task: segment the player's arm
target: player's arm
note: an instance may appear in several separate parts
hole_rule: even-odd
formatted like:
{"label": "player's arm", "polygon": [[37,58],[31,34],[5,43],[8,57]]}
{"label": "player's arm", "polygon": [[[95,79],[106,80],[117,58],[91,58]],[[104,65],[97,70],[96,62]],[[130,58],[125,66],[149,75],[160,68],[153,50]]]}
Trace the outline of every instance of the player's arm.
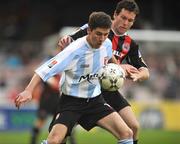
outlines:
{"label": "player's arm", "polygon": [[133,60],[133,66],[136,65],[134,66],[138,69],[137,70],[133,69],[130,69],[126,70],[127,73],[129,77],[130,78],[134,81],[143,81],[148,79],[149,77],[149,71],[147,67],[147,66],[142,58],[142,57],[138,58],[137,58]]}
{"label": "player's arm", "polygon": [[58,43],[58,47],[61,52],[65,47],[66,47],[72,42],[77,39],[86,35],[87,35],[87,31],[88,25],[86,24],[81,27],[76,31],[69,35],[65,36],[60,39],[59,39]]}
{"label": "player's arm", "polygon": [[59,38],[58,45],[58,49],[61,51],[70,44],[73,40],[71,37],[72,36],[67,36],[69,35],[65,36],[60,39]]}
{"label": "player's arm", "polygon": [[138,70],[139,72],[139,76],[140,74],[138,81],[143,81],[149,79],[149,72],[148,68],[144,67],[140,67]]}
{"label": "player's arm", "polygon": [[141,67],[137,70],[139,71],[135,71],[131,70],[127,71],[128,74],[130,78],[134,81],[143,81],[148,79],[149,77],[149,70],[145,67]]}
{"label": "player's arm", "polygon": [[129,78],[130,78],[134,81],[143,81],[148,79],[149,77],[149,71],[147,66],[144,60],[143,59],[141,54],[139,50],[139,46],[134,42],[132,42],[131,49],[127,58],[126,59],[128,63],[129,64],[135,67],[136,68],[138,69],[136,70],[131,69],[127,70],[127,72],[129,76]]}
{"label": "player's arm", "polygon": [[112,57],[108,62],[111,63],[119,64],[117,60],[113,54]]}
{"label": "player's arm", "polygon": [[39,75],[38,75],[35,73],[32,78],[28,85],[27,86],[24,91],[17,95],[17,97],[15,99],[15,105],[19,110],[19,108],[22,104],[27,102],[31,100],[32,98],[33,92],[38,85],[39,84],[43,81],[42,80]]}

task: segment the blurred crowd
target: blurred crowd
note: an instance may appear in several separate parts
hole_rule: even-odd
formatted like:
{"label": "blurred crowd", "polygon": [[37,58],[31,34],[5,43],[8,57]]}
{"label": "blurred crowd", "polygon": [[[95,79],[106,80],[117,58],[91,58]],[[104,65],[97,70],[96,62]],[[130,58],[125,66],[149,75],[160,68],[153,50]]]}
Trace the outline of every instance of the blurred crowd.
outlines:
{"label": "blurred crowd", "polygon": [[[43,41],[36,42],[28,41],[5,41],[1,42],[0,47],[0,62],[1,60],[0,67],[1,72],[0,75],[0,106],[6,106],[10,103],[8,106],[14,107],[13,100],[17,93],[22,90],[34,72],[34,69],[43,62],[44,58],[50,55],[54,55],[57,51],[56,43],[57,45],[58,35],[47,38]],[[136,84],[129,80],[126,80],[124,86],[121,90],[127,97],[129,99],[137,101],[145,101],[176,100],[180,100],[180,88],[179,90],[180,82],[180,60],[179,53],[180,55],[180,50],[171,48],[162,50],[148,51],[149,48],[143,47],[142,51],[144,56],[144,60],[145,60],[150,70],[150,79],[144,82],[139,82],[141,83]],[[34,97],[38,99],[38,92],[36,97]]]}
{"label": "blurred crowd", "polygon": [[0,72],[1,70],[0,77],[0,91],[1,89],[0,98],[0,106],[6,106],[8,102],[12,102],[13,99],[26,83],[28,79],[28,77],[32,76],[34,67],[40,62],[37,57],[39,52],[37,53],[37,49],[39,51],[40,49],[40,44],[36,44],[29,42],[17,42],[19,43],[8,41],[10,42],[7,42],[1,43],[0,47],[0,62],[1,60],[0,67]]}
{"label": "blurred crowd", "polygon": [[[110,3],[112,7],[116,5],[116,2],[106,1],[101,0],[97,1],[87,1],[83,6],[82,1],[77,1],[72,4],[72,1],[63,1],[58,0],[54,1],[46,0],[42,3],[38,1],[28,0],[11,1],[7,0],[8,1],[1,1],[0,8],[0,32],[0,72],[0,106],[6,106],[9,102],[13,104],[12,101],[18,92],[22,90],[33,73],[35,68],[49,55],[53,55],[56,50],[56,47],[58,36],[53,36],[47,39],[43,38],[57,32],[62,26],[69,25],[78,26],[85,22],[89,13],[97,9],[105,11],[110,14],[114,13],[109,7]],[[179,90],[180,82],[180,50],[174,49],[173,44],[169,48],[158,50],[153,52],[148,50],[149,48],[143,47],[144,58],[150,70],[150,80],[136,84],[128,80],[126,82],[122,90],[127,96],[127,98],[135,100],[145,101],[166,99],[171,100],[180,100],[180,94]],[[148,1],[145,3],[139,1],[140,8],[142,6],[140,19],[137,19],[134,28],[139,29],[143,28],[148,29],[156,28],[157,29],[165,28],[178,29],[179,27],[178,20],[174,23],[170,20],[165,20],[172,16],[176,17],[175,13],[171,10],[164,16],[163,10],[169,9],[169,3],[162,1],[153,1]],[[179,5],[175,5],[171,7],[173,8]],[[159,9],[163,11],[159,13]],[[65,13],[67,17],[63,17]],[[153,9],[153,14],[150,9]],[[176,2],[179,4],[179,1]]]}
{"label": "blurred crowd", "polygon": [[150,72],[150,79],[144,82],[141,82],[136,85],[133,83],[128,81],[126,86],[124,86],[125,88],[124,92],[126,92],[128,96],[128,98],[135,100],[144,101],[149,101],[170,100],[180,100],[180,59],[177,54],[180,54],[180,50],[178,51],[172,49],[170,52],[162,51],[159,54],[158,52],[148,53],[145,54],[144,58],[149,68]]}

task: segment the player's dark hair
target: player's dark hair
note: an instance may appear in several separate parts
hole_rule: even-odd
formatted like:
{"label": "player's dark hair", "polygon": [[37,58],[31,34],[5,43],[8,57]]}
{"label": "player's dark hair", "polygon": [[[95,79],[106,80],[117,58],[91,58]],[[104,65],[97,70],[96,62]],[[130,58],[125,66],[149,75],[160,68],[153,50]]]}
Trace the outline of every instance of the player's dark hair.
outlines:
{"label": "player's dark hair", "polygon": [[100,28],[111,28],[111,23],[112,25],[111,18],[108,14],[107,14],[104,12],[92,12],[90,16],[89,15],[89,19],[88,23],[89,27],[91,30],[95,29],[99,27]]}
{"label": "player's dark hair", "polygon": [[134,12],[137,16],[140,12],[139,8],[137,4],[134,0],[121,0],[117,5],[115,11],[116,14],[119,14],[120,13],[122,9],[129,10],[127,11]]}

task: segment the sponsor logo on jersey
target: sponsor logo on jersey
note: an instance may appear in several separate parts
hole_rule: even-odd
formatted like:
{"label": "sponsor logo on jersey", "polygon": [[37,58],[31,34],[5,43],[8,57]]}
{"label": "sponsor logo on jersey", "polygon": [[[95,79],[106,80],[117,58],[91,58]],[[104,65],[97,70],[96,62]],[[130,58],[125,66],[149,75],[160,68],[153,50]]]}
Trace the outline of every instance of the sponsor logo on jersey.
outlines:
{"label": "sponsor logo on jersey", "polygon": [[83,68],[87,68],[91,65],[87,64],[83,64],[79,67]]}
{"label": "sponsor logo on jersey", "polygon": [[86,80],[90,83],[92,84],[92,82],[91,82],[93,79],[98,77],[98,74],[88,74],[84,76],[82,76],[80,77],[79,82],[83,81],[81,80]]}
{"label": "sponsor logo on jersey", "polygon": [[56,63],[57,65],[57,61],[55,60],[51,61],[51,63],[47,66],[50,68],[52,68]]}
{"label": "sponsor logo on jersey", "polygon": [[113,50],[113,55],[117,56],[118,58],[120,56],[120,52],[115,50]]}

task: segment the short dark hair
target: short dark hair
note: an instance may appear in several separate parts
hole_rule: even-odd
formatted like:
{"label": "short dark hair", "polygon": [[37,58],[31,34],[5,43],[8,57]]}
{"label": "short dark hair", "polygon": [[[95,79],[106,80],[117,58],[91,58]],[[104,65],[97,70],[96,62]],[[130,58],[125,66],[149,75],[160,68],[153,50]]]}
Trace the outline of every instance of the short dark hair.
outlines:
{"label": "short dark hair", "polygon": [[120,0],[122,1],[118,2],[117,7],[116,5],[115,13],[118,14],[120,13],[122,9],[129,10],[127,11],[134,12],[137,16],[140,12],[139,8],[137,4],[134,0]]}
{"label": "short dark hair", "polygon": [[88,23],[89,27],[91,30],[95,29],[99,27],[100,28],[111,28],[112,23],[111,21],[111,17],[107,14],[104,12],[103,12],[99,11],[101,12],[93,12],[90,14]]}

